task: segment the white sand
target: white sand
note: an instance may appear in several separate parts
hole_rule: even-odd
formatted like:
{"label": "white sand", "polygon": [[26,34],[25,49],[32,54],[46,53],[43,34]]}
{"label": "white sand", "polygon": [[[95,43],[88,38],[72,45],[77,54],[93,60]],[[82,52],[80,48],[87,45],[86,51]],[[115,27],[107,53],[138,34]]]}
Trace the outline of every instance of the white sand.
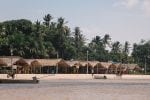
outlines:
{"label": "white sand", "polygon": [[[37,76],[35,77],[40,78],[40,80],[44,80],[59,79],[92,79],[92,75],[90,74],[17,74],[15,75],[16,79],[32,79],[32,77]],[[108,79],[150,79],[150,75],[122,75],[122,77],[118,77],[114,74],[105,74],[105,77],[106,75]],[[0,78],[7,78],[7,75],[5,74],[0,74]],[[98,74],[98,76],[104,76],[104,74]]]}

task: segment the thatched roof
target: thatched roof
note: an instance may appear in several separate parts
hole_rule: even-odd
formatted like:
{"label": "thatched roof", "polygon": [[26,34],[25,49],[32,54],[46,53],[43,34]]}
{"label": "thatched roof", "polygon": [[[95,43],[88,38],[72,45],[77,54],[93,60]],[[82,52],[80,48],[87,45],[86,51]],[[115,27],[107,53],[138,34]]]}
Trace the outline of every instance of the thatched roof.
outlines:
{"label": "thatched roof", "polygon": [[31,67],[42,67],[42,64],[36,60],[35,60],[31,62]]}
{"label": "thatched roof", "polygon": [[109,62],[100,62],[103,67],[108,68],[109,68],[109,66],[113,63]]}
{"label": "thatched roof", "polygon": [[12,64],[16,62],[17,60],[21,58],[22,57],[14,56],[1,56],[0,58],[6,65],[7,66],[5,67],[12,66]]}
{"label": "thatched roof", "polygon": [[111,68],[118,68],[120,65],[120,63],[113,63],[108,67]]}
{"label": "thatched roof", "polygon": [[90,65],[92,67],[96,65],[97,63],[97,61],[64,61],[71,67],[76,66],[74,67],[79,68],[81,66],[85,67],[86,65],[87,67],[87,63],[89,67]]}
{"label": "thatched roof", "polygon": [[97,64],[101,62],[97,61],[65,61],[70,67],[75,66],[77,67],[82,66],[87,66],[88,63],[88,66],[93,67],[97,65]]}
{"label": "thatched roof", "polygon": [[60,59],[21,59],[23,58],[20,59],[15,62],[14,61],[14,65],[25,66],[37,67],[50,66],[57,66],[57,65],[61,67],[61,66],[64,67],[62,66],[67,67],[69,66],[67,63],[66,64],[64,60]]}
{"label": "thatched roof", "polygon": [[91,61],[87,62],[93,67],[95,66],[99,63],[101,62],[98,61]]}
{"label": "thatched roof", "polygon": [[31,62],[35,60],[33,59],[24,59],[22,58],[20,59],[15,62],[14,61],[14,65],[25,66],[30,66]]}
{"label": "thatched roof", "polygon": [[112,64],[107,68],[110,69],[116,69],[118,67],[114,64]]}
{"label": "thatched roof", "polygon": [[137,64],[128,64],[127,66],[129,70],[133,70],[138,69],[136,70],[141,70],[141,66],[140,68]]}
{"label": "thatched roof", "polygon": [[36,61],[37,61],[43,66],[56,66],[57,64],[61,59],[36,59]]}
{"label": "thatched roof", "polygon": [[7,65],[1,58],[0,61],[0,66],[7,66]]}
{"label": "thatched roof", "polygon": [[77,66],[79,65],[79,61],[65,61],[70,67]]}
{"label": "thatched roof", "polygon": [[87,66],[88,63],[89,65],[89,61],[79,61],[79,66]]}
{"label": "thatched roof", "polygon": [[61,60],[58,62],[58,66],[61,67],[69,67],[69,66],[64,60]]}
{"label": "thatched roof", "polygon": [[87,66],[87,63],[90,67],[91,66],[96,63],[92,63],[92,61],[65,61],[70,67],[75,66],[77,67],[82,66]]}
{"label": "thatched roof", "polygon": [[66,61],[67,64],[71,66],[76,66],[74,65],[79,66],[87,66],[88,63],[88,66],[93,67],[97,66],[100,67],[108,68],[112,63],[106,62],[92,61]]}
{"label": "thatched roof", "polygon": [[76,67],[82,66],[86,66],[87,64],[87,62],[85,61],[65,61],[66,64],[70,66],[69,67],[77,66]]}
{"label": "thatched roof", "polygon": [[37,63],[38,61],[40,65],[41,64],[43,66],[57,66],[57,65],[61,67],[62,66],[66,67],[70,66],[66,63],[65,62],[64,60],[60,59],[36,59]]}
{"label": "thatched roof", "polygon": [[120,65],[121,67],[121,63],[117,63],[114,65],[118,68]]}

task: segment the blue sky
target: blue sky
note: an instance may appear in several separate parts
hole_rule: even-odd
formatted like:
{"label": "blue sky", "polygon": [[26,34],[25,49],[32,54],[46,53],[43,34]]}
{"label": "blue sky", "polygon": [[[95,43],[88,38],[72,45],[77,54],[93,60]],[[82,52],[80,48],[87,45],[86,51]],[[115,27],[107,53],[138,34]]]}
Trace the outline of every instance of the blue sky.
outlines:
{"label": "blue sky", "polygon": [[90,41],[94,36],[98,35],[103,36],[107,33],[108,34],[112,37],[112,41],[119,41],[123,44],[125,40],[129,41],[131,44],[135,42],[139,43],[141,39],[150,40],[150,0],[0,0],[0,22],[7,20],[18,19],[24,18],[32,20],[33,22],[37,20],[37,19],[42,21],[43,16],[46,14],[50,13],[55,19],[53,20],[57,20],[58,17],[64,17],[67,22],[68,20],[68,24],[72,29],[78,25],[81,29],[84,35],[87,39],[87,41]]}

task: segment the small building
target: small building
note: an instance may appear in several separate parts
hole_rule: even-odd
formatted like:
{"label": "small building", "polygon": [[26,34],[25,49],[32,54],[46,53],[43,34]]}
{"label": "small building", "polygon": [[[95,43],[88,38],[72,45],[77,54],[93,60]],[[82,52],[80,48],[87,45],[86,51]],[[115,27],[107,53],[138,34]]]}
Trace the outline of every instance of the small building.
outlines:
{"label": "small building", "polygon": [[129,74],[132,73],[130,74],[142,71],[142,68],[137,65],[139,64],[128,64],[127,69]]}
{"label": "small building", "polygon": [[0,73],[8,73],[10,71],[16,71],[17,68],[15,64],[14,66],[13,63],[17,61],[17,60],[21,58],[22,57],[14,56],[0,56]]}
{"label": "small building", "polygon": [[[68,71],[68,69],[69,65],[62,59],[35,59],[35,61],[39,63],[36,64],[38,65],[33,67],[37,67],[41,66],[41,73],[67,73]],[[33,63],[32,64],[33,66]]]}

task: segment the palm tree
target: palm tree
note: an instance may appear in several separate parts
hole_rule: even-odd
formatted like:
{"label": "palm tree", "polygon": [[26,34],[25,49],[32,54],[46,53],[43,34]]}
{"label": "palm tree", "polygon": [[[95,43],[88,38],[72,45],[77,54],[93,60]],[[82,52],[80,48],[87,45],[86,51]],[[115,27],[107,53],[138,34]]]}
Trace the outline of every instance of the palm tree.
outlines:
{"label": "palm tree", "polygon": [[109,44],[111,39],[109,34],[105,34],[105,35],[102,40],[103,40],[103,43],[106,48],[106,45],[111,45]]}
{"label": "palm tree", "polygon": [[123,52],[127,54],[129,54],[129,47],[130,49],[129,45],[130,45],[128,41],[125,42],[125,43]]}
{"label": "palm tree", "polygon": [[81,51],[84,44],[84,39],[82,33],[81,35],[81,31],[79,27],[75,27],[74,32],[74,41],[77,55],[76,58],[79,59],[79,54]]}
{"label": "palm tree", "polygon": [[113,43],[112,46],[112,50],[111,51],[115,53],[120,53],[121,51],[121,45],[119,41],[117,41]]}
{"label": "palm tree", "polygon": [[57,41],[57,43],[54,43],[57,51],[59,52],[59,56],[63,58],[64,57],[64,53],[66,46],[66,42],[68,38],[68,37],[70,34],[70,28],[69,30],[68,26],[64,25],[68,22],[65,22],[64,18],[60,17],[61,18],[58,18],[56,30],[56,34],[55,41],[53,42]]}
{"label": "palm tree", "polygon": [[46,16],[42,19],[44,19],[44,24],[48,27],[50,27],[50,23],[53,18],[50,14],[49,14],[45,15]]}

